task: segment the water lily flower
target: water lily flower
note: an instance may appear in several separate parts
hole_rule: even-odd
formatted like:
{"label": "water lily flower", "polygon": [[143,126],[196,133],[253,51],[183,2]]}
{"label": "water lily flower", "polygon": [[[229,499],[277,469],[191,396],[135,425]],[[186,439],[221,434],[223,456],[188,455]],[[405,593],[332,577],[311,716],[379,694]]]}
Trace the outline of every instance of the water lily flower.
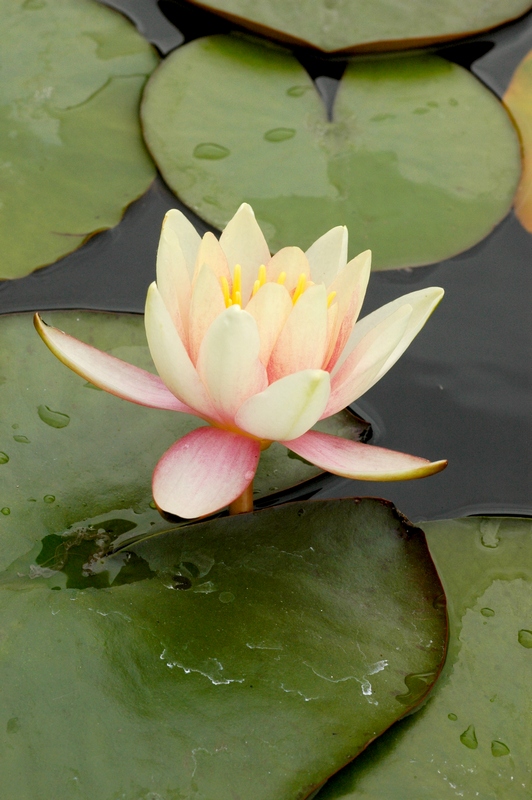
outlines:
{"label": "water lily flower", "polygon": [[420,478],[443,470],[447,461],[436,462],[311,430],[316,421],[333,415],[360,397],[390,369],[425,323],[444,293],[439,287],[409,293],[357,321],[369,279],[371,254],[368,250],[347,262],[347,229],[341,225],[325,233],[304,253],[299,247],[285,247],[272,256],[250,206],[243,203],[218,239],[210,232],[202,238],[179,210],[170,210],[164,219],[157,257],[157,280],[148,289],[145,312],[146,336],[158,376],[104,353],[46,324],[35,314],[35,327],[52,352],[80,376],[112,394],[140,405],[192,414],[208,423],[175,442],[158,462],[153,475],[153,496],[158,508],[187,519],[207,515],[233,503],[232,511],[252,508],[252,484],[261,452],[275,440],[324,470],[352,479],[382,481]]}

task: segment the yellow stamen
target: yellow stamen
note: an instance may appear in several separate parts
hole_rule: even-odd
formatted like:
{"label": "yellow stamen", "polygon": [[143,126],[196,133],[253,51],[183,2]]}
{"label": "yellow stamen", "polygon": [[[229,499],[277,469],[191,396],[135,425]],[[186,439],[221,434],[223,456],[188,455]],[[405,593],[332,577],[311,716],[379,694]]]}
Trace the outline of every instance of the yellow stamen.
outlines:
{"label": "yellow stamen", "polygon": [[281,272],[279,276],[278,275],[277,283],[281,285],[282,285],[285,283],[286,277],[286,272]]}
{"label": "yellow stamen", "polygon": [[334,291],[330,293],[327,298],[327,308],[329,308],[334,300],[336,296],[337,292],[335,291]]}
{"label": "yellow stamen", "polygon": [[292,298],[292,301],[294,305],[305,290],[306,286],[307,280],[305,273],[301,273],[299,277],[297,285]]}
{"label": "yellow stamen", "polygon": [[237,264],[234,269],[233,282],[231,299],[233,304],[241,304],[241,265]]}
{"label": "yellow stamen", "polygon": [[267,276],[266,269],[265,265],[261,265],[259,268],[258,278],[259,282],[259,288],[263,286],[266,282],[267,280]]}
{"label": "yellow stamen", "polygon": [[221,286],[226,307],[229,307],[232,303],[229,290],[229,285],[226,277],[222,276],[220,279]]}
{"label": "yellow stamen", "polygon": [[254,283],[252,292],[252,296],[255,296],[261,285],[259,279],[256,279]]}

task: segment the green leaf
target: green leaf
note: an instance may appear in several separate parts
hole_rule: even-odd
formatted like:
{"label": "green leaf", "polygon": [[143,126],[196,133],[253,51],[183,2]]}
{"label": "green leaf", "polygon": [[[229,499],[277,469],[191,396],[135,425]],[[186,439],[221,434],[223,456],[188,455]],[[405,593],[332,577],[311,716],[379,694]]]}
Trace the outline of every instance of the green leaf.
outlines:
{"label": "green leaf", "polygon": [[2,70],[5,77],[0,86],[0,161],[3,167],[0,194],[0,246],[2,253],[0,278],[18,278],[71,252],[95,232],[117,224],[126,206],[143,193],[156,174],[142,141],[138,121],[138,102],[146,77],[157,64],[157,57],[149,45],[121,15],[90,0],[0,0],[0,16],[2,32]]}
{"label": "green leaf", "polygon": [[[57,360],[36,334],[29,314],[0,317],[0,509],[1,569],[49,533],[63,532],[73,524],[88,518],[113,518],[117,510],[134,524],[133,536],[169,526],[152,507],[151,475],[158,460],[172,443],[202,423],[196,417],[141,407],[97,390]],[[138,366],[154,371],[145,338],[143,317],[89,312],[55,312],[44,314],[46,321],[97,347]],[[320,469],[289,457],[289,451],[280,444],[274,444],[262,455],[254,485],[257,498],[285,489],[322,473]],[[367,432],[368,425],[347,410],[318,424],[320,430],[357,440]]]}
{"label": "green leaf", "polygon": [[530,689],[532,670],[532,520],[491,517],[424,523],[428,544],[446,592],[450,627],[448,657],[440,679],[425,707],[396,726],[355,762],[340,773],[319,794],[319,800],[348,800],[362,798],[369,800],[435,800],[443,797],[516,799],[529,797],[532,762],[530,747]]}
{"label": "green leaf", "polygon": [[[408,525],[386,501],[363,499],[293,504],[182,528],[134,546],[129,561],[90,559],[98,541],[125,529],[117,521],[98,530],[84,526],[66,537],[47,538],[0,577],[0,600],[3,628],[0,649],[0,693],[5,722],[0,759],[3,791],[13,800],[67,800],[181,798],[291,800],[308,797],[318,785],[419,700],[437,677],[447,632],[444,610],[435,600],[442,592],[421,531]],[[422,687],[405,702],[415,674],[422,677]]]}
{"label": "green leaf", "polygon": [[321,234],[340,223],[349,226],[351,256],[369,248],[373,250],[375,269],[417,266],[446,259],[478,243],[509,210],[520,174],[520,150],[515,130],[501,103],[473,76],[461,67],[431,54],[352,59],[341,81],[331,122],[309,76],[292,55],[278,48],[235,36],[214,36],[196,40],[174,51],[156,70],[145,89],[141,112],[146,141],[167,183],[182,200],[212,225],[223,229],[242,201],[251,203],[273,251],[290,244],[306,248]]}
{"label": "green leaf", "polygon": [[431,0],[410,0],[404,4],[385,0],[348,0],[300,0],[293,2],[279,0],[251,3],[247,0],[192,0],[197,4],[254,30],[292,43],[310,45],[325,51],[391,50],[396,48],[413,47],[456,38],[494,27],[525,13],[531,6],[529,0],[507,0],[503,3],[487,3],[483,0],[469,0],[463,4],[452,0],[440,0],[436,4]]}

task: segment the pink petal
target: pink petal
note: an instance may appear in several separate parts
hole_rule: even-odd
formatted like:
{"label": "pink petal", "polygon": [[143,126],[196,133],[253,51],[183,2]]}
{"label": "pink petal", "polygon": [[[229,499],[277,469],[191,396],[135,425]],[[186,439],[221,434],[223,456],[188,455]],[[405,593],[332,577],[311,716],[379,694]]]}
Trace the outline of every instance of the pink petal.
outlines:
{"label": "pink petal", "polygon": [[307,257],[299,247],[285,247],[277,252],[266,265],[267,271],[267,277],[269,281],[276,282],[283,271],[286,276],[283,284],[290,293],[296,288],[300,275],[304,274],[310,279],[310,268]]}
{"label": "pink petal", "polygon": [[157,285],[162,298],[180,337],[186,346],[188,345],[188,316],[191,292],[191,282],[186,262],[176,232],[167,224],[168,214],[164,221],[159,243],[157,257]]}
{"label": "pink petal", "polygon": [[264,390],[268,384],[265,366],[259,361],[260,340],[256,322],[253,317],[237,305],[232,305],[216,318],[207,331],[201,345],[197,365],[198,372],[222,420],[233,421],[236,412],[248,397]]}
{"label": "pink petal", "polygon": [[315,431],[309,431],[295,440],[282,442],[287,448],[319,467],[334,474],[353,479],[375,481],[411,480],[428,476],[443,470],[447,465],[447,461],[430,462],[425,459],[378,447],[348,440],[328,434]]}
{"label": "pink petal", "polygon": [[259,266],[267,264],[270,259],[270,252],[263,234],[255,218],[253,210],[247,203],[243,203],[239,208],[222,233],[220,239],[220,244],[226,256],[232,275],[236,264],[240,264],[242,268],[242,300],[243,306],[247,303],[251,295],[254,283],[258,275]]}
{"label": "pink petal", "polygon": [[360,312],[365,295],[371,269],[371,251],[367,250],[352,259],[338,275],[328,288],[328,292],[337,292],[331,307],[338,305],[338,314],[336,322],[336,328],[331,340],[326,367],[328,371],[332,371],[351,334],[354,325]]}
{"label": "pink petal", "polygon": [[196,365],[201,344],[207,330],[211,324],[226,308],[222,290],[219,280],[209,266],[205,264],[200,270],[193,288],[189,316],[189,352],[192,362]]}
{"label": "pink petal", "polygon": [[153,497],[158,507],[166,512],[190,519],[211,514],[226,506],[242,494],[254,477],[260,454],[260,443],[256,440],[220,429],[208,427],[201,427],[194,430],[178,441],[165,453],[156,466],[153,476]]}
{"label": "pink petal", "polygon": [[278,337],[272,352],[268,366],[268,376],[271,383],[285,376],[301,370],[310,369],[321,369],[324,360],[327,344],[327,299],[326,290],[323,285],[315,285],[307,289],[298,299]]}
{"label": "pink petal", "polygon": [[159,377],[86,344],[43,322],[39,315],[35,314],[33,323],[44,342],[59,360],[79,375],[105,391],[129,401],[145,406],[181,412],[196,415],[196,411],[176,398],[167,388]]}
{"label": "pink petal", "polygon": [[172,230],[177,236],[181,250],[185,260],[190,279],[192,279],[197,252],[201,242],[201,238],[195,228],[185,215],[180,211],[176,209],[170,209],[165,216],[163,223],[163,229],[168,230]]}
{"label": "pink petal", "polygon": [[337,226],[326,233],[316,240],[306,252],[307,258],[310,266],[311,278],[314,283],[322,283],[327,287],[331,284],[341,270],[346,266],[347,258],[348,235],[346,226]]}
{"label": "pink petal", "polygon": [[281,331],[293,308],[291,297],[285,287],[276,283],[265,283],[250,300],[246,307],[246,312],[252,315],[257,324],[260,337],[260,352],[259,356],[262,363],[267,366],[273,348]]}

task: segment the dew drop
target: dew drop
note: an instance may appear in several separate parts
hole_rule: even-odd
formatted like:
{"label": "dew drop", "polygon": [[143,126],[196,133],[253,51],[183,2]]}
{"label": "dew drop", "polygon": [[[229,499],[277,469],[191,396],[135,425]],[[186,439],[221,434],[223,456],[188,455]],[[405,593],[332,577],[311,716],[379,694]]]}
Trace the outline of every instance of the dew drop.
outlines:
{"label": "dew drop", "polygon": [[508,747],[502,742],[497,740],[491,741],[491,750],[492,756],[496,757],[500,757],[509,755],[510,751]]}
{"label": "dew drop", "polygon": [[182,575],[174,575],[172,578],[173,588],[177,590],[187,590],[191,588],[192,584],[191,580],[187,577]]}
{"label": "dew drop", "polygon": [[6,728],[6,732],[9,734],[17,733],[20,729],[20,722],[18,717],[12,717],[7,721]]}
{"label": "dew drop", "polygon": [[18,442],[19,443],[30,443],[30,442],[29,438],[23,435],[14,435],[13,437],[14,441]]}
{"label": "dew drop", "polygon": [[429,109],[428,108],[418,107],[420,108],[416,108],[412,113],[418,115],[423,115],[429,113]]}
{"label": "dew drop", "polygon": [[229,603],[233,602],[235,598],[234,594],[230,592],[225,591],[220,593],[219,598],[220,602],[225,603]]}
{"label": "dew drop", "polygon": [[480,610],[480,612],[483,616],[488,617],[493,617],[495,614],[494,610],[490,609],[492,608],[485,607]]}
{"label": "dew drop", "polygon": [[435,598],[433,602],[433,608],[438,610],[447,608],[446,607],[446,599],[445,594],[442,593]]}
{"label": "dew drop", "polygon": [[281,142],[293,138],[296,134],[296,130],[291,128],[278,127],[280,128],[275,128],[268,131],[264,134],[264,140],[271,142]]}
{"label": "dew drop", "polygon": [[471,749],[476,749],[478,746],[478,742],[476,736],[474,725],[470,725],[459,737],[462,744]]}
{"label": "dew drop", "polygon": [[485,519],[481,521],[480,526],[481,542],[484,547],[491,548],[495,548],[499,545],[500,539],[498,534],[500,525],[500,520],[494,519]]}
{"label": "dew drop", "polygon": [[452,721],[456,721],[458,719],[457,715],[453,713],[449,713],[448,715],[448,719]]}
{"label": "dew drop", "polygon": [[389,119],[394,119],[396,115],[388,113],[380,113],[370,118],[370,121],[374,122],[378,122],[385,121]]}
{"label": "dew drop", "polygon": [[0,508],[0,513],[1,513],[5,516],[7,516],[11,514],[10,508],[6,507],[5,507],[1,509]]}
{"label": "dew drop", "polygon": [[521,629],[518,633],[518,642],[524,647],[529,649],[532,648],[532,631],[525,629]]}
{"label": "dew drop", "polygon": [[156,510],[157,508],[156,504],[153,500],[149,503],[149,507],[152,509]]}
{"label": "dew drop", "polygon": [[312,87],[308,85],[296,85],[287,89],[286,94],[292,97],[300,97],[308,91],[312,89]]}
{"label": "dew drop", "polygon": [[457,106],[459,105],[458,101],[454,98],[450,98],[449,101],[449,105],[453,106]]}
{"label": "dew drop", "polygon": [[216,160],[224,159],[230,155],[230,150],[223,146],[213,143],[201,143],[194,148],[193,155],[197,159]]}
{"label": "dew drop", "polygon": [[401,695],[396,695],[395,699],[403,705],[412,705],[418,700],[425,695],[430,687],[434,682],[436,675],[436,671],[429,671],[431,672],[421,673],[409,674],[403,679],[408,691]]}
{"label": "dew drop", "polygon": [[9,462],[9,456],[4,452],[0,452],[0,464],[4,464]]}
{"label": "dew drop", "polygon": [[43,499],[45,503],[51,504],[51,503],[55,502],[55,496],[50,494],[51,495],[45,495]]}
{"label": "dew drop", "polygon": [[428,100],[427,105],[432,108],[437,108],[439,107],[439,103],[435,101],[429,101]]}
{"label": "dew drop", "polygon": [[41,420],[51,427],[59,429],[67,426],[70,422],[70,417],[64,413],[52,410],[48,406],[40,404],[37,408],[38,414]]}

